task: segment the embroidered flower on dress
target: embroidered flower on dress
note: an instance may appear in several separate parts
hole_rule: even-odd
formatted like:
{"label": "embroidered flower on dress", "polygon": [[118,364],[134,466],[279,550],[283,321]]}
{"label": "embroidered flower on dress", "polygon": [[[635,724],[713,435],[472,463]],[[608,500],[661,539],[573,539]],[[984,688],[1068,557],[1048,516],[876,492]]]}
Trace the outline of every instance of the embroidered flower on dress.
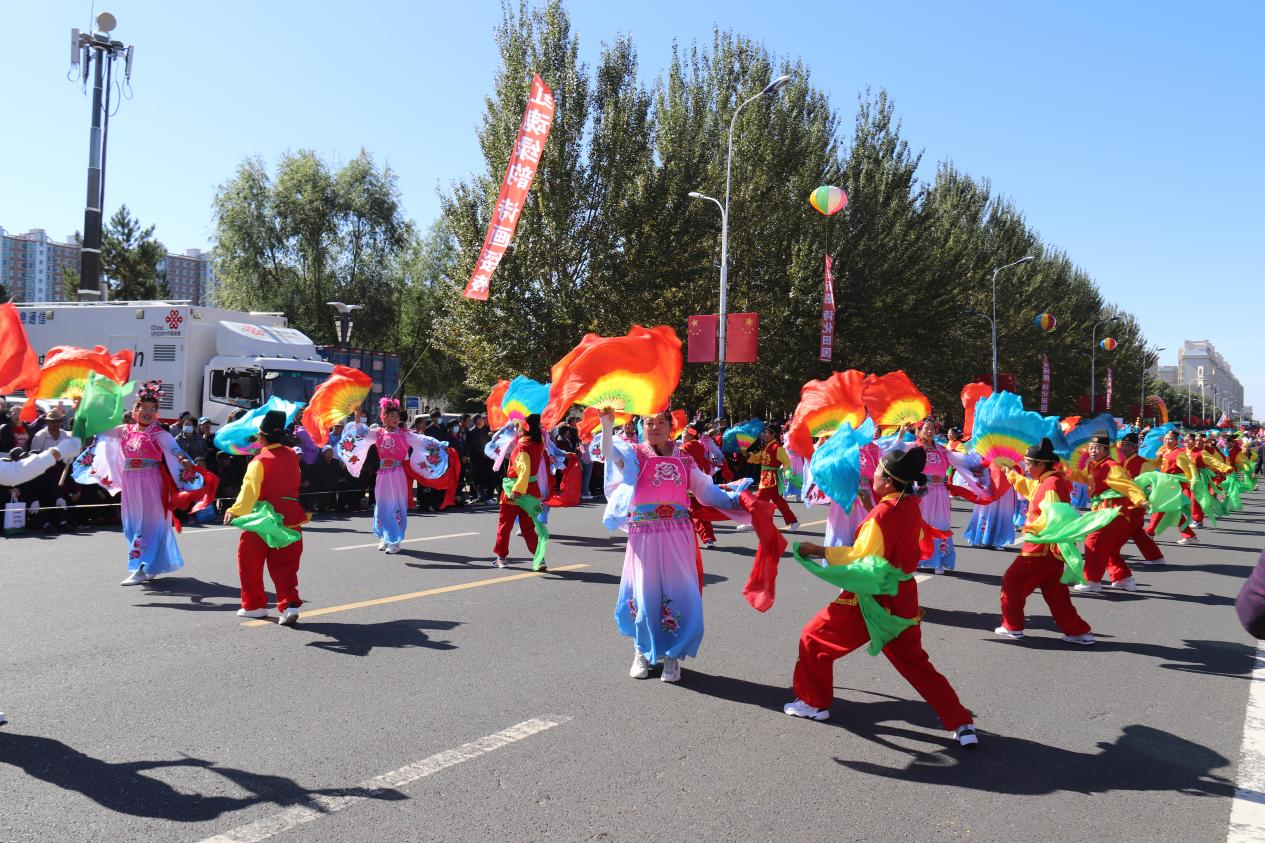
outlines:
{"label": "embroidered flower on dress", "polygon": [[656,464],[652,480],[652,484],[657,487],[666,482],[670,482],[677,486],[681,486],[681,473],[678,465],[673,462],[664,461]]}
{"label": "embroidered flower on dress", "polygon": [[630,598],[626,601],[629,609],[632,621],[636,621],[638,612],[636,603],[634,599]]}
{"label": "embroidered flower on dress", "polygon": [[671,604],[671,600],[665,598],[662,604],[661,611],[661,626],[664,631],[675,634],[679,629],[680,613],[672,611]]}
{"label": "embroidered flower on dress", "polygon": [[675,514],[675,507],[669,504],[660,504],[655,508],[654,512],[657,517],[661,519],[671,519]]}

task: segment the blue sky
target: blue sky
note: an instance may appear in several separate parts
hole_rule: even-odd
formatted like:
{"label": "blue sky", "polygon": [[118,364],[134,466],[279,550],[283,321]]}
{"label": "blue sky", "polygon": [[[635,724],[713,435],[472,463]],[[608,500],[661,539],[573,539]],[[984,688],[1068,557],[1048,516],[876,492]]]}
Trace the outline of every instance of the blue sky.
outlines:
{"label": "blue sky", "polygon": [[[1265,4],[1249,0],[1204,5],[1175,2],[873,2],[717,3],[646,0],[628,4],[575,0],[569,6],[585,60],[592,64],[602,43],[625,31],[634,35],[647,82],[665,66],[674,40],[708,42],[714,24],[757,37],[776,53],[805,59],[815,83],[829,91],[848,127],[857,94],[867,86],[890,91],[912,147],[924,150],[924,174],[948,159],[1014,200],[1047,242],[1063,248],[1096,279],[1108,299],[1131,309],[1170,364],[1183,339],[1210,339],[1229,360],[1259,418],[1265,414],[1264,314],[1261,309],[1265,126]],[[497,61],[490,33],[500,14],[500,2],[245,2],[99,1],[120,20],[114,37],[137,46],[133,90],[111,123],[106,210],[125,202],[174,251],[210,244],[212,194],[245,156],[260,155],[271,164],[284,151],[310,147],[338,162],[365,148],[397,171],[406,213],[424,227],[436,216],[438,190],[482,165],[474,133]],[[89,2],[9,3],[5,13],[5,120],[0,139],[0,225],[10,232],[41,226],[59,240],[82,226],[89,105],[76,82],[67,81],[69,28],[88,26]]]}

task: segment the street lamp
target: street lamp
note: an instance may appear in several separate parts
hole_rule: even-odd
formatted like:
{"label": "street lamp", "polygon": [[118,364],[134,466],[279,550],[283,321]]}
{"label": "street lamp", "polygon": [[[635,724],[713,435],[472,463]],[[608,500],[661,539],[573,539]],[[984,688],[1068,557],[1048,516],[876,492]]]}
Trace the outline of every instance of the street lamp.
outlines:
{"label": "street lamp", "polygon": [[1098,327],[1104,325],[1122,321],[1122,317],[1116,315],[1095,324],[1091,333],[1091,378],[1090,401],[1090,414],[1093,415],[1096,410],[1096,359],[1097,339],[1096,334]]}
{"label": "street lamp", "polygon": [[991,326],[992,352],[992,386],[995,394],[998,390],[998,369],[997,336],[996,293],[996,282],[997,276],[1002,270],[1030,262],[1036,259],[1032,256],[1026,256],[1016,261],[993,269],[991,282],[992,294],[992,316],[990,320]]}
{"label": "street lamp", "polygon": [[[1139,408],[1138,419],[1140,420],[1144,417],[1145,411],[1147,370],[1150,366],[1147,362],[1149,356],[1143,358],[1143,365],[1141,381],[1141,398]],[[1167,349],[1164,347],[1157,347],[1152,352],[1155,356],[1155,364],[1158,364],[1159,353]]]}
{"label": "street lamp", "polygon": [[327,305],[334,307],[339,315],[335,317],[335,323],[339,346],[343,348],[347,347],[354,322],[352,315],[356,310],[363,309],[363,306],[356,304],[347,304],[336,301],[330,301]]}
{"label": "street lamp", "polygon": [[782,75],[771,81],[758,93],[739,104],[732,115],[728,138],[728,148],[726,166],[725,196],[723,206],[713,198],[695,191],[689,194],[690,198],[711,200],[719,205],[722,216],[720,295],[719,308],[717,417],[724,417],[724,398],[728,300],[727,279],[727,261],[729,204],[731,188],[731,173],[733,153],[733,141],[737,116],[747,105],[764,96],[778,93],[791,81],[791,75]]}

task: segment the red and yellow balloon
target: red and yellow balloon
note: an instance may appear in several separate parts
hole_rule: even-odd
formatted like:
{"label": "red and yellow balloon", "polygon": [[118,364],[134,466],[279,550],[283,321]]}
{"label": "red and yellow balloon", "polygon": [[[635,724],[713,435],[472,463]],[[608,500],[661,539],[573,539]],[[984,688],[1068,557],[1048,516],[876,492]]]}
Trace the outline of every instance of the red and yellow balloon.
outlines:
{"label": "red and yellow balloon", "polygon": [[1044,333],[1049,333],[1056,327],[1057,321],[1053,314],[1047,312],[1043,312],[1035,317],[1034,321],[1037,327]]}
{"label": "red and yellow balloon", "polygon": [[1112,351],[1117,347],[1118,343],[1116,339],[1108,337],[1101,340],[1099,344],[1102,349],[1106,351]]}
{"label": "red and yellow balloon", "polygon": [[809,201],[813,208],[823,215],[830,216],[844,209],[848,200],[847,194],[840,188],[828,185],[823,185],[810,192]]}

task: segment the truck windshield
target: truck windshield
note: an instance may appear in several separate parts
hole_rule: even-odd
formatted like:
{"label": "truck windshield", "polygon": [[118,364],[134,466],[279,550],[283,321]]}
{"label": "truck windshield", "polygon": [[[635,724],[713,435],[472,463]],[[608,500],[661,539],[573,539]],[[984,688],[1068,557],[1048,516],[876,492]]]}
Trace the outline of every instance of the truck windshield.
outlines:
{"label": "truck windshield", "polygon": [[277,396],[288,401],[307,403],[318,386],[327,379],[328,373],[288,370],[270,370],[265,381],[267,397]]}

